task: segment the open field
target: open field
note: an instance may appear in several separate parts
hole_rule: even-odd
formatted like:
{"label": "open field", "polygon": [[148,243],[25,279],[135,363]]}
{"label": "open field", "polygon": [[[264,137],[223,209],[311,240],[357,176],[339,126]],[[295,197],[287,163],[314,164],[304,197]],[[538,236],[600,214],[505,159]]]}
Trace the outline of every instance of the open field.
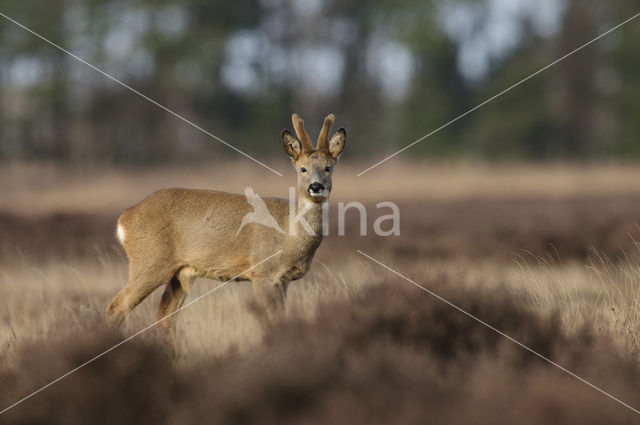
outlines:
{"label": "open field", "polygon": [[[329,236],[323,241],[309,275],[291,285],[286,320],[264,326],[256,315],[249,283],[229,283],[180,313],[178,357],[170,356],[157,332],[152,329],[2,415],[1,423],[201,423],[204,417],[211,423],[417,423],[428,417],[434,422],[481,423],[633,423],[639,415],[542,360],[355,252],[360,249],[634,407],[640,408],[640,340],[637,333],[640,326],[640,166],[497,166],[394,163],[355,178],[364,167],[339,164],[335,173]],[[173,186],[213,188],[239,192],[250,183],[261,196],[286,196],[292,173],[281,178],[240,162],[220,166],[147,170],[62,170],[48,166],[7,165],[0,171],[0,410],[152,322],[160,293],[155,293],[138,307],[118,333],[103,324],[104,307],[126,280],[126,258],[114,238],[114,224],[120,211],[158,188]],[[359,236],[357,215],[348,213],[345,237],[337,236],[336,203],[356,200],[367,204],[369,231],[377,215],[376,202],[395,201],[401,210],[401,235],[396,237]],[[187,302],[220,283],[198,280]],[[283,162],[276,169],[289,170]]]}

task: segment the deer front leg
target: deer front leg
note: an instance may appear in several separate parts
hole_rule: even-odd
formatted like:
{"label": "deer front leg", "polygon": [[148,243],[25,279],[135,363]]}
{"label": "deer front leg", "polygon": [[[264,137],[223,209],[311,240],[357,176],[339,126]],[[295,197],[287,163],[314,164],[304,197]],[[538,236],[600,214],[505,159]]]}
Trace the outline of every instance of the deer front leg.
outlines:
{"label": "deer front leg", "polygon": [[256,301],[265,314],[270,319],[274,319],[281,318],[284,314],[286,310],[286,295],[288,284],[290,282],[284,282],[279,279],[269,278],[255,278],[252,283]]}

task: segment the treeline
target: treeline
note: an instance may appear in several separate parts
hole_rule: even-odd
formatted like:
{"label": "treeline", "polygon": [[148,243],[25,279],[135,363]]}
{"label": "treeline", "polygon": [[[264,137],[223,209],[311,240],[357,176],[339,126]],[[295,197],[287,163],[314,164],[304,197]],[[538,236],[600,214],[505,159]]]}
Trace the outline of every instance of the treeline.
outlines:
{"label": "treeline", "polygon": [[[128,85],[239,148],[257,155],[279,154],[279,133],[293,111],[303,114],[310,130],[316,132],[325,113],[333,112],[350,133],[350,146],[360,158],[398,149],[433,130],[640,11],[633,0],[545,0],[534,4],[516,0],[508,11],[494,0],[401,0],[342,0],[294,2],[286,0],[193,1],[105,0],[69,0],[58,2],[6,2],[2,12]],[[0,157],[2,161],[42,159],[70,163],[90,162],[144,164],[207,159],[234,154],[231,150],[6,19],[0,17]],[[409,156],[455,156],[495,158],[557,159],[640,158],[640,101],[640,62],[636,47],[640,44],[640,18],[616,30],[415,146]]]}

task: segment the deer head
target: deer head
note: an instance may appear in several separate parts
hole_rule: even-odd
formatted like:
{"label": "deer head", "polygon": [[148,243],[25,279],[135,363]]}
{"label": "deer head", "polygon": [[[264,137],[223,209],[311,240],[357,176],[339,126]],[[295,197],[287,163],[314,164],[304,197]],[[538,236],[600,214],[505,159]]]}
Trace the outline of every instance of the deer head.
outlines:
{"label": "deer head", "polygon": [[310,201],[320,203],[328,199],[332,186],[332,172],[346,143],[346,131],[341,127],[333,136],[329,138],[330,131],[335,119],[333,114],[328,115],[325,119],[317,141],[315,149],[304,127],[304,121],[296,114],[292,114],[292,121],[297,137],[293,136],[286,128],[282,134],[284,149],[291,159],[297,174],[297,191],[299,196]]}

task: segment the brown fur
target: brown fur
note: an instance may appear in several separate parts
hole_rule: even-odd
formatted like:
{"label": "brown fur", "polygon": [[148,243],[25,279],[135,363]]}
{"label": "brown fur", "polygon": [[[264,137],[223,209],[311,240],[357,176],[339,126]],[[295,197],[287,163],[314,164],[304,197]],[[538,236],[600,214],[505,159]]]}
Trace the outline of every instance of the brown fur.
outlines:
{"label": "brown fur", "polygon": [[[129,277],[126,286],[113,299],[106,312],[108,318],[120,325],[126,314],[158,287],[165,286],[157,318],[163,319],[181,307],[196,277],[203,277],[224,281],[231,279],[251,281],[258,301],[270,312],[283,311],[288,283],[304,276],[308,271],[314,254],[322,239],[322,203],[327,201],[331,186],[331,174],[344,145],[346,134],[342,128],[332,137],[333,147],[330,141],[313,149],[300,118],[294,113],[292,120],[300,138],[308,142],[308,146],[285,130],[282,135],[284,147],[298,173],[296,210],[310,206],[304,217],[316,234],[309,235],[298,222],[295,235],[289,235],[289,200],[270,198],[263,199],[271,214],[286,233],[258,224],[250,223],[236,235],[243,217],[253,210],[244,195],[215,191],[183,189],[166,189],[154,193],[140,203],[124,211],[118,220],[118,229],[122,244],[129,258]],[[321,183],[327,190],[322,196],[312,196],[308,190],[310,183]],[[175,317],[171,316],[162,322],[171,337],[175,338]],[[325,121],[321,135],[326,140],[333,118],[331,114]],[[262,264],[257,264],[279,251],[283,251]]]}
{"label": "brown fur", "polygon": [[317,149],[321,151],[328,151],[328,146],[329,138],[328,140],[329,133],[335,119],[334,115],[330,113],[325,119],[317,141]]}
{"label": "brown fur", "polygon": [[304,121],[296,114],[292,114],[292,122],[297,136],[302,145],[303,152],[307,153],[308,152],[312,152],[314,149],[312,145],[311,140],[309,136],[304,127]]}

